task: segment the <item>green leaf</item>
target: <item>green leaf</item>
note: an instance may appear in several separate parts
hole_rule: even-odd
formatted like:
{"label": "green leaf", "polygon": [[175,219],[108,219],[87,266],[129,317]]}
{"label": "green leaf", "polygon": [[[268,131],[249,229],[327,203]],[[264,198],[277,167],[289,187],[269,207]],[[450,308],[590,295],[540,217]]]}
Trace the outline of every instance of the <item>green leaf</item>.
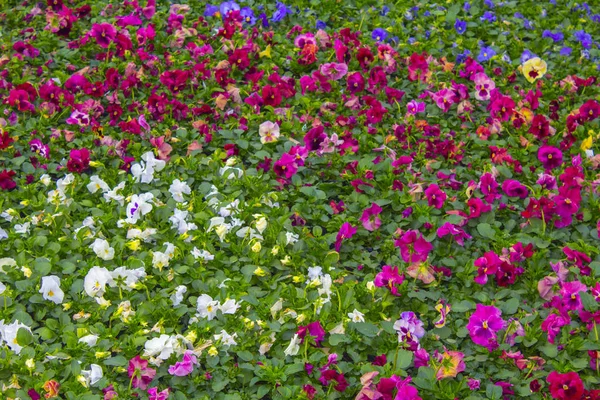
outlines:
{"label": "green leaf", "polygon": [[595,312],[598,308],[598,304],[596,301],[594,296],[589,293],[585,292],[579,292],[580,298],[585,310],[592,312]]}
{"label": "green leaf", "polygon": [[351,323],[357,331],[363,335],[368,337],[372,337],[376,336],[379,331],[379,328],[375,325],[370,323],[364,322],[362,323]]}
{"label": "green leaf", "polygon": [[42,258],[38,258],[34,261],[33,265],[34,267],[34,271],[38,273],[42,276],[45,276],[49,274],[52,268],[51,264],[48,259]]}
{"label": "green leaf", "polygon": [[539,347],[539,350],[543,352],[546,356],[550,358],[554,358],[558,355],[558,351],[557,346],[550,344],[546,344],[546,345]]}
{"label": "green leaf", "polygon": [[397,365],[397,368],[401,369],[405,369],[409,367],[412,363],[413,358],[413,354],[412,352],[400,349],[397,354],[394,365]]}
{"label": "green leaf", "polygon": [[26,346],[32,343],[33,341],[33,336],[31,332],[28,329],[24,328],[19,328],[17,332],[17,344],[20,346]]}
{"label": "green leaf", "polygon": [[104,364],[107,366],[123,366],[127,365],[128,361],[124,356],[120,355],[104,360]]}
{"label": "green leaf", "polygon": [[491,399],[498,400],[502,398],[502,387],[490,383],[486,385],[486,395],[488,399]]}
{"label": "green leaf", "polygon": [[254,358],[251,352],[244,350],[245,351],[241,351],[237,352],[238,357],[245,361],[249,362],[250,361]]}
{"label": "green leaf", "polygon": [[495,237],[495,232],[491,225],[487,223],[481,223],[477,225],[477,230],[481,236],[486,237],[484,238],[494,239]]}
{"label": "green leaf", "polygon": [[520,299],[517,297],[512,297],[512,298],[500,304],[500,309],[501,309],[503,313],[511,315],[516,313],[519,307],[520,303]]}

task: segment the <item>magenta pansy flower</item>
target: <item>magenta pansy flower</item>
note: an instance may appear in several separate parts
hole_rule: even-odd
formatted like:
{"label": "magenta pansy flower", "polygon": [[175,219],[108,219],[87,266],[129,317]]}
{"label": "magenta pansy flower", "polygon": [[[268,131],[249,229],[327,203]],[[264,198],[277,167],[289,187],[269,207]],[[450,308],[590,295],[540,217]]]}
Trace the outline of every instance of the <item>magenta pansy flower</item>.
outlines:
{"label": "magenta pansy flower", "polygon": [[491,351],[498,347],[497,336],[497,332],[505,328],[506,323],[501,317],[501,311],[497,308],[493,306],[486,306],[482,304],[477,304],[476,311],[472,314],[466,327],[469,332],[470,336],[474,343],[487,348]]}
{"label": "magenta pansy flower", "polygon": [[176,363],[170,367],[169,367],[168,371],[171,375],[180,376],[187,376],[193,371],[194,367],[198,362],[196,357],[193,352],[188,350],[184,355],[182,361]]}
{"label": "magenta pansy flower", "polygon": [[400,248],[400,253],[403,260],[408,263],[414,263],[426,261],[429,253],[433,248],[433,245],[424,239],[423,235],[419,232],[415,230],[410,230],[403,233],[401,237],[394,242],[395,246]]}
{"label": "magenta pansy flower", "polygon": [[375,203],[373,203],[372,206],[364,210],[360,219],[359,220],[363,225],[364,228],[370,231],[377,230],[381,225],[381,220],[378,216],[382,211],[381,207]]}
{"label": "magenta pansy flower", "polygon": [[335,249],[338,253],[340,251],[341,245],[343,240],[351,238],[357,231],[357,229],[347,222],[345,222],[341,227],[337,235],[335,245]]}

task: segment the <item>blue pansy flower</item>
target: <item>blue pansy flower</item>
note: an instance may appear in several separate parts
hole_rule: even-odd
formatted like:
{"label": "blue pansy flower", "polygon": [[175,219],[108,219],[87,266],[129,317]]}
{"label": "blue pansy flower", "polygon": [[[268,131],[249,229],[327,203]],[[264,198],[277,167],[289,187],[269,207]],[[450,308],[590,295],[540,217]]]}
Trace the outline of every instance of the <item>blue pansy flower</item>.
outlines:
{"label": "blue pansy flower", "polygon": [[564,47],[560,50],[559,54],[566,57],[570,56],[572,52],[572,48],[570,47]]}
{"label": "blue pansy flower", "polygon": [[574,37],[578,40],[585,49],[587,49],[591,48],[592,40],[592,39],[591,35],[587,33],[583,30],[578,30],[573,33]]}
{"label": "blue pansy flower", "polygon": [[531,21],[527,19],[524,19],[524,27],[528,30],[532,30],[534,29],[533,25]]}
{"label": "blue pansy flower", "polygon": [[219,8],[220,7],[209,4],[206,4],[205,11],[203,15],[205,17],[209,17],[214,16],[218,11],[219,13]]}
{"label": "blue pansy flower", "polygon": [[244,22],[250,25],[254,25],[255,24],[257,19],[254,14],[254,11],[249,7],[244,7],[240,10],[240,14],[243,18]]}
{"label": "blue pansy flower", "polygon": [[386,30],[382,28],[377,28],[375,29],[374,29],[371,36],[372,36],[372,39],[378,42],[385,41],[387,38],[388,34]]}
{"label": "blue pansy flower", "polygon": [[491,11],[486,11],[480,19],[483,21],[494,22],[496,21],[496,17],[494,13]]}
{"label": "blue pansy flower", "polygon": [[466,59],[470,56],[471,52],[468,50],[466,50],[462,53],[457,55],[456,59],[456,63],[460,64],[464,63]]}
{"label": "blue pansy flower", "polygon": [[522,54],[521,57],[521,62],[522,64],[529,60],[530,59],[537,57],[538,56],[530,51],[531,50],[525,49]]}
{"label": "blue pansy flower", "polygon": [[317,20],[316,23],[316,29],[326,29],[327,26],[325,22],[321,20]]}
{"label": "blue pansy flower", "polygon": [[388,14],[390,10],[390,8],[389,7],[384,5],[381,10],[380,15],[384,16]]}
{"label": "blue pansy flower", "polygon": [[414,44],[416,40],[415,39],[414,37],[409,37],[407,41],[408,43],[412,45],[413,44]]}
{"label": "blue pansy flower", "polygon": [[288,14],[292,14],[292,10],[283,3],[282,3],[278,1],[276,4],[277,8],[273,15],[271,19],[274,22],[278,22],[285,18]]}
{"label": "blue pansy flower", "polygon": [[227,1],[229,2],[225,2],[221,3],[220,7],[219,7],[222,18],[225,19],[229,13],[233,11],[240,10],[240,8],[238,4],[233,1]]}
{"label": "blue pansy flower", "polygon": [[494,2],[491,0],[484,0],[484,4],[488,7],[490,8],[494,8],[495,6]]}
{"label": "blue pansy flower", "polygon": [[542,34],[542,37],[545,38],[549,38],[553,40],[555,42],[559,42],[563,40],[565,38],[564,37],[563,33],[559,31],[555,33],[549,30],[544,30]]}
{"label": "blue pansy flower", "polygon": [[430,11],[426,10],[428,11],[425,11],[423,15],[426,17],[430,16],[431,15]]}
{"label": "blue pansy flower", "polygon": [[491,47],[484,47],[486,46],[482,47],[478,56],[477,59],[480,62],[484,62],[490,60],[494,55],[495,57],[496,53]]}
{"label": "blue pansy flower", "polygon": [[454,27],[456,31],[458,34],[462,34],[466,31],[467,25],[466,21],[463,21],[459,19],[457,19],[454,25]]}
{"label": "blue pansy flower", "polygon": [[519,12],[515,12],[514,17],[514,18],[523,19],[524,17],[524,15],[523,14]]}
{"label": "blue pansy flower", "polygon": [[471,8],[471,6],[469,2],[465,2],[463,6],[463,10],[466,12],[469,12]]}
{"label": "blue pansy flower", "polygon": [[269,24],[267,16],[265,13],[261,13],[258,17],[261,21],[263,27],[265,28],[269,27]]}

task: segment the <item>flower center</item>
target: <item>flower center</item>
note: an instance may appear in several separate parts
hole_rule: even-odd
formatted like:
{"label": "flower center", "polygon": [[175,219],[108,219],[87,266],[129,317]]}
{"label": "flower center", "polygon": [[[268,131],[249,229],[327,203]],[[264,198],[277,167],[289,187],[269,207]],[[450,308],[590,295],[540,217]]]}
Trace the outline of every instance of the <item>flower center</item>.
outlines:
{"label": "flower center", "polygon": [[482,325],[484,329],[488,329],[488,325],[487,321],[483,321],[483,324]]}
{"label": "flower center", "polygon": [[49,297],[53,297],[54,296],[54,292],[53,291],[49,291],[48,294]]}

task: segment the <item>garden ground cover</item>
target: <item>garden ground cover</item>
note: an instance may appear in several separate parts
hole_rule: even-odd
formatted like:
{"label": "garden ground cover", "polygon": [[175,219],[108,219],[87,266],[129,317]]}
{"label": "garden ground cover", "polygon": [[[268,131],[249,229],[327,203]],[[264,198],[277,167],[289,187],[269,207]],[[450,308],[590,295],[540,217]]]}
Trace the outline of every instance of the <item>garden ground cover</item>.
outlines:
{"label": "garden ground cover", "polygon": [[599,121],[600,10],[587,3],[520,1],[343,3],[317,1],[279,2],[96,2],[49,0],[45,2],[5,2],[0,17],[0,384],[7,399],[351,399],[600,399],[600,276]]}

